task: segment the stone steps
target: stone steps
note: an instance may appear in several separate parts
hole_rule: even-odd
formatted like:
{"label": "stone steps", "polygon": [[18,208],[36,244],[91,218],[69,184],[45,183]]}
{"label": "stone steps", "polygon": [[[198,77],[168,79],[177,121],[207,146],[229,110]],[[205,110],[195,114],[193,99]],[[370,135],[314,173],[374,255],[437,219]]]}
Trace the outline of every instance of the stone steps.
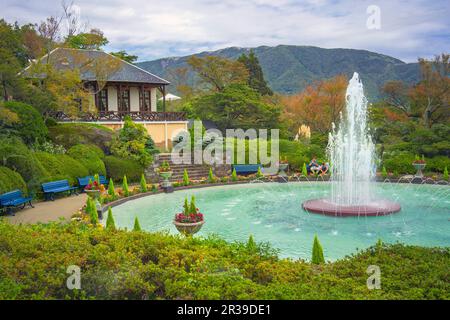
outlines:
{"label": "stone steps", "polygon": [[171,160],[171,154],[159,154],[155,161],[159,166],[164,162],[162,161],[167,161],[169,164],[173,173],[173,174],[170,180],[173,181],[179,181],[183,179],[185,169],[187,170],[189,178],[195,180],[208,177],[210,168],[210,166],[202,164],[194,164],[192,159],[192,164],[174,164]]}

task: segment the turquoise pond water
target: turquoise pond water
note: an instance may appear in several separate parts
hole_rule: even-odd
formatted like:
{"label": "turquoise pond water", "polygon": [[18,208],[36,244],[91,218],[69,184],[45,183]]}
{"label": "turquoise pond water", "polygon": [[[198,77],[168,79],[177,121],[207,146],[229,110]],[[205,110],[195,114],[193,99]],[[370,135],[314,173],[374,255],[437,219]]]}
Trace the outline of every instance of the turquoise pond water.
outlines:
{"label": "turquoise pond water", "polygon": [[279,249],[279,256],[284,257],[310,259],[314,234],[317,234],[324,248],[324,253],[327,260],[335,260],[375,244],[378,238],[390,243],[398,242],[426,246],[450,246],[450,186],[377,183],[374,192],[380,197],[400,202],[403,211],[392,215],[379,217],[350,217],[345,218],[325,216],[306,212],[301,207],[302,202],[309,199],[326,197],[330,191],[330,183],[293,182],[284,184],[272,183],[255,183],[240,185],[223,186],[177,191],[171,194],[159,194],[127,202],[112,209],[116,224],[120,228],[132,228],[135,216],[138,217],[142,228],[148,231],[168,231],[174,234],[178,233],[172,222],[175,213],[181,212],[185,196],[195,195],[197,205],[205,216],[206,223],[196,236],[204,236],[212,233],[218,235],[228,241],[247,241],[250,234],[259,242],[268,242],[275,248]]}

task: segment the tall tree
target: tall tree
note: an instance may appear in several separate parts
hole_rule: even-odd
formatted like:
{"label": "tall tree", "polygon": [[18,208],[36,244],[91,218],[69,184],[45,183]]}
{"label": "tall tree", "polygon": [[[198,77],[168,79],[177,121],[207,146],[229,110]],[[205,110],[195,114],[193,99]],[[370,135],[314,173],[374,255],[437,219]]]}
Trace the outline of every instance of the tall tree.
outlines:
{"label": "tall tree", "polygon": [[2,100],[10,100],[13,95],[15,90],[20,84],[20,80],[17,75],[21,68],[26,62],[26,52],[22,44],[20,30],[18,26],[9,24],[2,19],[0,22],[0,88],[1,92],[0,95]]}
{"label": "tall tree", "polygon": [[340,113],[343,109],[345,105],[345,93],[347,85],[347,80],[345,76],[340,75],[328,80],[319,81],[312,85],[308,86],[305,90],[298,94],[285,97],[281,100],[284,106],[283,118],[290,123],[291,129],[295,133],[302,124],[310,126],[312,130],[321,133],[328,133],[331,129],[332,124],[337,122]]}
{"label": "tall tree", "polygon": [[264,77],[264,75],[258,59],[255,54],[253,50],[251,50],[248,56],[244,53],[239,57],[238,61],[244,64],[249,72],[248,83],[250,87],[258,91],[262,95],[273,95],[273,92],[268,85]]}
{"label": "tall tree", "polygon": [[437,56],[432,60],[419,59],[422,80],[420,82],[414,89],[412,93],[412,97],[418,104],[422,106],[422,111],[424,124],[428,127],[431,127],[434,123],[443,122],[449,123],[450,117],[450,54],[444,54]]}
{"label": "tall tree", "polygon": [[188,59],[188,63],[191,67],[198,75],[203,83],[206,85],[207,89],[211,89],[215,91],[223,91],[226,86],[233,83],[246,83],[248,76],[248,71],[244,65],[240,62],[227,59],[215,56],[209,56],[201,57],[193,56]]}
{"label": "tall tree", "polygon": [[244,129],[253,128],[277,128],[280,112],[280,108],[276,105],[264,102],[258,92],[245,84],[229,84],[222,91],[200,96],[192,101],[188,110],[193,118],[200,118],[206,120],[210,120],[217,124],[222,131],[229,128],[240,128]]}
{"label": "tall tree", "polygon": [[450,108],[449,104],[450,98],[450,67],[449,54],[443,54],[439,56],[436,56],[433,60],[419,59],[421,75],[421,79],[417,85],[410,86],[401,81],[387,81],[383,87],[383,91],[385,96],[384,100],[387,105],[401,111],[409,117],[415,117],[420,118],[425,126],[430,127],[436,123],[448,123],[450,120]]}
{"label": "tall tree", "polygon": [[86,33],[80,33],[76,35],[70,35],[66,38],[65,43],[68,47],[79,49],[100,50],[104,46],[109,43],[109,42],[101,30],[95,28],[90,30],[90,32]]}

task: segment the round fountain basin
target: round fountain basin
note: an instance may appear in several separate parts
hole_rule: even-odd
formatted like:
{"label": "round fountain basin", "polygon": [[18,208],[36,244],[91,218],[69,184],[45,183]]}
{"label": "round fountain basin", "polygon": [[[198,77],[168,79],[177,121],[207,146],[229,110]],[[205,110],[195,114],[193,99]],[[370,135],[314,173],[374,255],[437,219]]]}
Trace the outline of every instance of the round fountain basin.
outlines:
{"label": "round fountain basin", "polygon": [[336,204],[326,199],[313,199],[303,202],[302,207],[309,212],[332,216],[348,217],[363,216],[382,216],[398,212],[401,210],[400,204],[387,200],[379,200],[363,205],[355,205],[345,206]]}

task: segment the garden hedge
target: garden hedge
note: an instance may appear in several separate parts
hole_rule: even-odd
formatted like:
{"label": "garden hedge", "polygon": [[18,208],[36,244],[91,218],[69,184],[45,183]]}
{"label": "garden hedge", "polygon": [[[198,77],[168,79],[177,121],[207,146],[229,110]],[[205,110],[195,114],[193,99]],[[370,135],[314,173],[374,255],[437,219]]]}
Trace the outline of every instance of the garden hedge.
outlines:
{"label": "garden hedge", "polygon": [[14,101],[4,102],[4,106],[11,111],[17,114],[19,119],[17,122],[11,125],[12,129],[16,131],[17,134],[25,143],[30,144],[36,142],[43,142],[48,134],[48,131],[46,126],[41,115],[36,109],[29,105],[24,103]]}
{"label": "garden hedge", "polygon": [[41,163],[46,169],[49,173],[51,177],[51,180],[58,180],[67,179],[71,185],[77,185],[77,177],[83,177],[89,175],[88,169],[85,167],[78,161],[65,154],[52,154],[44,152],[36,152],[36,156]]}
{"label": "garden hedge", "polygon": [[0,159],[3,159],[5,166],[19,173],[26,182],[29,191],[36,191],[40,189],[40,183],[50,180],[50,175],[48,172],[37,158],[34,152],[30,151],[19,138],[0,138]]}
{"label": "garden hedge", "polygon": [[94,145],[86,145],[81,144],[71,147],[67,152],[68,155],[77,160],[86,167],[91,175],[99,174],[102,175],[106,175],[106,170],[105,165],[102,160],[104,158],[104,154],[102,150],[98,147]]}
{"label": "garden hedge", "polygon": [[115,181],[121,181],[126,174],[128,181],[137,182],[139,181],[141,176],[144,172],[143,166],[138,162],[130,159],[126,159],[120,158],[113,156],[105,156],[104,160],[107,176]]}
{"label": "garden hedge", "polygon": [[[450,248],[429,248],[400,245],[378,245],[338,261],[317,266],[301,260],[279,259],[271,248],[264,244],[252,243],[228,243],[216,237],[207,238],[172,236],[166,233],[148,233],[140,231],[109,231],[74,222],[61,224],[15,226],[0,221],[0,299],[212,299],[450,299],[448,268],[450,264]],[[371,265],[379,266],[382,275],[381,290],[368,290],[367,285],[367,268]],[[67,269],[71,264],[81,267],[81,290],[69,290],[66,285],[68,276]]]}
{"label": "garden hedge", "polygon": [[109,153],[109,145],[112,139],[113,130],[103,126],[94,124],[78,123],[67,123],[49,127],[49,136],[52,141],[57,144],[62,145],[67,149],[79,144],[92,144],[97,146],[102,149],[105,153]]}
{"label": "garden hedge", "polygon": [[1,194],[17,189],[19,189],[25,193],[27,192],[27,187],[25,182],[19,173],[16,172],[6,167],[0,166],[0,194]]}

